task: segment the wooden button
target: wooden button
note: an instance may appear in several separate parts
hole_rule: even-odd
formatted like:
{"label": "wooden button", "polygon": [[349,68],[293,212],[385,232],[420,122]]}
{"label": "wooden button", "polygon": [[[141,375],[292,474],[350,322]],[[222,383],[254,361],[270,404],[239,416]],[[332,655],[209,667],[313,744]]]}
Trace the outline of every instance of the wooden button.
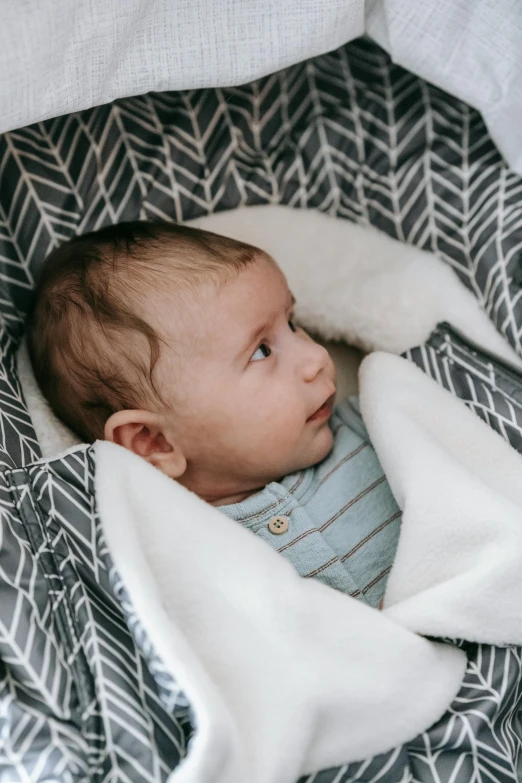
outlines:
{"label": "wooden button", "polygon": [[283,534],[288,531],[289,525],[289,519],[285,516],[275,516],[270,520],[268,524],[268,528],[272,534],[277,535]]}

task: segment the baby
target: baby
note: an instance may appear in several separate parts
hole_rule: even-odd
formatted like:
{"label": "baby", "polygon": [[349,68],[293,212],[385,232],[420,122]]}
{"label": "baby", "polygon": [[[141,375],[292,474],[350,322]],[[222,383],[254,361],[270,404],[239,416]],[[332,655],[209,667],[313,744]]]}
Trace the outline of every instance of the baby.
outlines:
{"label": "baby", "polygon": [[302,577],[312,577],[378,607],[397,546],[401,516],[360,416],[356,400],[349,400],[334,409],[335,369],[329,354],[294,323],[294,301],[284,276],[272,258],[258,248],[218,235],[177,224],[136,222],[115,225],[70,240],[51,253],[45,263],[27,323],[28,347],[37,381],[56,414],[87,442],[105,438],[134,452],[256,534],[291,561]]}

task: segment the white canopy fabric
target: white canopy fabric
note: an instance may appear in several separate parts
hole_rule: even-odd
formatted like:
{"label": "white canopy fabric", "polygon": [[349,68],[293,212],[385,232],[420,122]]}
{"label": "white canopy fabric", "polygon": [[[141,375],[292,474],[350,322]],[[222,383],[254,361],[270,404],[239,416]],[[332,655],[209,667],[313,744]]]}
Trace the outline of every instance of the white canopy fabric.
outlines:
{"label": "white canopy fabric", "polygon": [[156,91],[239,85],[306,59],[332,50],[364,33],[364,0],[195,0],[46,0],[0,0],[0,74],[0,132],[23,127],[34,122],[103,104],[122,97]]}

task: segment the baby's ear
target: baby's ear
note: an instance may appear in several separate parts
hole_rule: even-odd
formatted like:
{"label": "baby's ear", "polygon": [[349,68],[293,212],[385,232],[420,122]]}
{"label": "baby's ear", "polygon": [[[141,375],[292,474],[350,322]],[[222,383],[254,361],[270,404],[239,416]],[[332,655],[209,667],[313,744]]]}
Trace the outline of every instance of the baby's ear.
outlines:
{"label": "baby's ear", "polygon": [[187,465],[184,455],[175,443],[170,442],[161,426],[161,420],[159,416],[142,410],[122,410],[113,414],[106,423],[104,433],[105,439],[124,447],[144,458],[171,478],[177,479],[185,472]]}

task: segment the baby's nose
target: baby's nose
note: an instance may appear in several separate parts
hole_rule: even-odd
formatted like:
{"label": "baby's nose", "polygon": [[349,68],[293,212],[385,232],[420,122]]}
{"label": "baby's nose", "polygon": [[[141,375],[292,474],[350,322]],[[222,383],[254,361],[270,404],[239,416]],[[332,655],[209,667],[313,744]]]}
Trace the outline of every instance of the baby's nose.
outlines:
{"label": "baby's nose", "polygon": [[303,376],[306,381],[311,381],[315,379],[319,373],[325,369],[330,359],[328,352],[325,348],[311,339],[307,346],[306,357],[303,366]]}

